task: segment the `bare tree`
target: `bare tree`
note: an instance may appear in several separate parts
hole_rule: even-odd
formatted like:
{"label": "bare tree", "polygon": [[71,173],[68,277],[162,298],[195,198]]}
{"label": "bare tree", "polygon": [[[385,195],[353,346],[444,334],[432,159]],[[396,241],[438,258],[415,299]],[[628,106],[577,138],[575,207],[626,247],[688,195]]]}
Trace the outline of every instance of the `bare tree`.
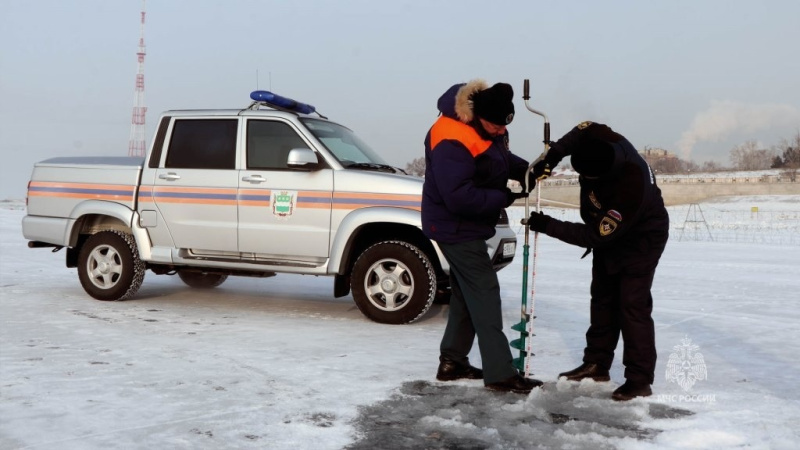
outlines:
{"label": "bare tree", "polygon": [[413,160],[406,165],[405,171],[409,174],[421,177],[424,177],[426,168],[425,159],[424,157],[420,157]]}
{"label": "bare tree", "polygon": [[785,172],[792,182],[796,182],[798,177],[798,171],[800,171],[800,132],[798,130],[792,140],[792,145],[786,148],[783,155],[783,159],[785,168]]}
{"label": "bare tree", "polygon": [[782,175],[787,177],[791,182],[796,182],[798,173],[800,169],[800,131],[798,131],[790,142],[783,138],[780,143],[772,149],[778,154],[773,159],[772,167],[782,169]]}
{"label": "bare tree", "polygon": [[771,168],[775,154],[773,150],[760,148],[756,141],[751,140],[733,148],[730,153],[730,159],[735,169],[748,171],[753,170],[761,170]]}
{"label": "bare tree", "polygon": [[678,173],[682,172],[682,161],[676,157],[670,158],[645,158],[652,169],[659,173],[666,174],[674,173]]}
{"label": "bare tree", "polygon": [[699,167],[695,162],[688,161],[667,153],[656,153],[657,151],[666,152],[665,150],[655,149],[651,149],[647,148],[641,153],[646,162],[650,165],[652,169],[658,173],[665,174],[685,173],[689,171],[697,171]]}
{"label": "bare tree", "polygon": [[705,172],[718,172],[724,170],[724,168],[721,164],[716,162],[712,160],[708,160],[703,163],[700,168],[700,171]]}

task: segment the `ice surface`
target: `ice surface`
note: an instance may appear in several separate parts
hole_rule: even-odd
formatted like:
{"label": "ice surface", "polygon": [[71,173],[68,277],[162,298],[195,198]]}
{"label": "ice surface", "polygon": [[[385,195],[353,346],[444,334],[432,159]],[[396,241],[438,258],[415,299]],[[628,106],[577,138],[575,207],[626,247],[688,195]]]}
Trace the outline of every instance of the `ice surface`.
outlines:
{"label": "ice surface", "polygon": [[[75,270],[64,268],[64,254],[27,248],[19,227],[25,206],[7,201],[0,206],[0,448],[73,449],[139,448],[274,448],[278,449],[429,448],[800,448],[800,389],[796,383],[800,367],[800,246],[729,242],[669,241],[653,288],[658,360],[653,398],[623,403],[610,401],[610,392],[623,381],[619,350],[608,383],[555,381],[558,373],[579,365],[588,321],[589,259],[580,260],[582,250],[541,235],[538,241],[534,332],[532,370],[547,386],[529,396],[487,392],[479,381],[435,382],[438,346],[446,321],[447,306],[436,305],[417,323],[405,326],[378,325],[362,317],[349,298],[333,299],[331,278],[284,275],[266,279],[231,278],[214,291],[190,290],[175,277],[147,275],[137,298],[123,302],[96,302],[82,291]],[[688,392],[666,378],[666,362],[684,338],[689,338],[703,356],[708,375]],[[515,262],[500,273],[508,338],[517,338],[509,326],[518,321],[521,291],[522,239]],[[800,196],[757,198],[760,211],[800,209]],[[725,200],[726,209],[747,209],[755,199]],[[476,366],[482,364],[476,348],[469,357]],[[518,206],[511,213],[517,220],[522,214]]]}

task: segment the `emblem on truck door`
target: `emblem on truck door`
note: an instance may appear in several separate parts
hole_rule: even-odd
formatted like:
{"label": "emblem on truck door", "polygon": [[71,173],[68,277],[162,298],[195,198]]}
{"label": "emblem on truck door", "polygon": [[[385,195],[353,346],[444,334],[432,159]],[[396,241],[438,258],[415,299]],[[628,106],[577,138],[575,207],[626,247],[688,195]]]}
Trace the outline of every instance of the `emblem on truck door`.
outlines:
{"label": "emblem on truck door", "polygon": [[274,191],[272,206],[273,214],[281,218],[287,218],[292,215],[296,203],[297,195],[297,191]]}

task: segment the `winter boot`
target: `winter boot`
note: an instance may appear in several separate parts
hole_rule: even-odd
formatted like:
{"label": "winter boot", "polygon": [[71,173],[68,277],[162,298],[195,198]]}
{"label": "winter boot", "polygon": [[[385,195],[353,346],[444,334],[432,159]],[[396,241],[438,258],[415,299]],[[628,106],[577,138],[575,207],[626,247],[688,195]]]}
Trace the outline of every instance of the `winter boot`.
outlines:
{"label": "winter boot", "polygon": [[471,366],[468,361],[463,364],[444,358],[440,358],[440,363],[436,376],[437,380],[444,381],[451,381],[461,379],[483,379],[483,372],[481,369]]}
{"label": "winter boot", "polygon": [[536,379],[525,378],[518,374],[517,374],[507,379],[494,383],[485,385],[486,388],[491,390],[503,392],[510,392],[526,394],[530,392],[534,388],[542,386],[543,382]]}
{"label": "winter boot", "polygon": [[650,385],[646,383],[635,382],[628,380],[621,386],[614,391],[611,398],[616,401],[627,401],[637,397],[646,397],[652,395],[652,391]]}
{"label": "winter boot", "polygon": [[570,371],[559,374],[559,377],[565,377],[570,381],[579,381],[587,378],[591,378],[595,381],[601,382],[610,381],[610,378],[608,369],[603,368],[597,364],[593,363],[584,363],[577,368]]}

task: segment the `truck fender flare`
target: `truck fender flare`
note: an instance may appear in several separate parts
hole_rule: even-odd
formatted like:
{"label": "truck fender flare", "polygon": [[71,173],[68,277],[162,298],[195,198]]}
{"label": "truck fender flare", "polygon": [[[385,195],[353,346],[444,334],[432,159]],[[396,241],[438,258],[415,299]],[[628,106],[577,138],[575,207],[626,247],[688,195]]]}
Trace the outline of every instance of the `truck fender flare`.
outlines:
{"label": "truck fender flare", "polygon": [[69,218],[69,222],[66,229],[64,242],[72,246],[77,243],[77,234],[74,228],[76,223],[83,217],[89,215],[96,215],[110,217],[119,220],[129,229],[135,240],[140,253],[140,257],[145,260],[149,259],[151,244],[146,230],[138,226],[138,214],[126,206],[113,202],[97,200],[90,200],[79,203],[71,212]]}
{"label": "truck fender flare", "polygon": [[[389,207],[370,207],[352,211],[342,220],[336,232],[334,241],[332,242],[328,269],[328,273],[341,274],[345,273],[347,269],[344,265],[346,261],[344,256],[351,246],[355,237],[355,231],[360,227],[371,223],[386,222],[409,225],[421,230],[421,220],[419,211],[409,209]],[[445,273],[449,273],[449,266],[436,241],[431,241],[437,257]]]}

